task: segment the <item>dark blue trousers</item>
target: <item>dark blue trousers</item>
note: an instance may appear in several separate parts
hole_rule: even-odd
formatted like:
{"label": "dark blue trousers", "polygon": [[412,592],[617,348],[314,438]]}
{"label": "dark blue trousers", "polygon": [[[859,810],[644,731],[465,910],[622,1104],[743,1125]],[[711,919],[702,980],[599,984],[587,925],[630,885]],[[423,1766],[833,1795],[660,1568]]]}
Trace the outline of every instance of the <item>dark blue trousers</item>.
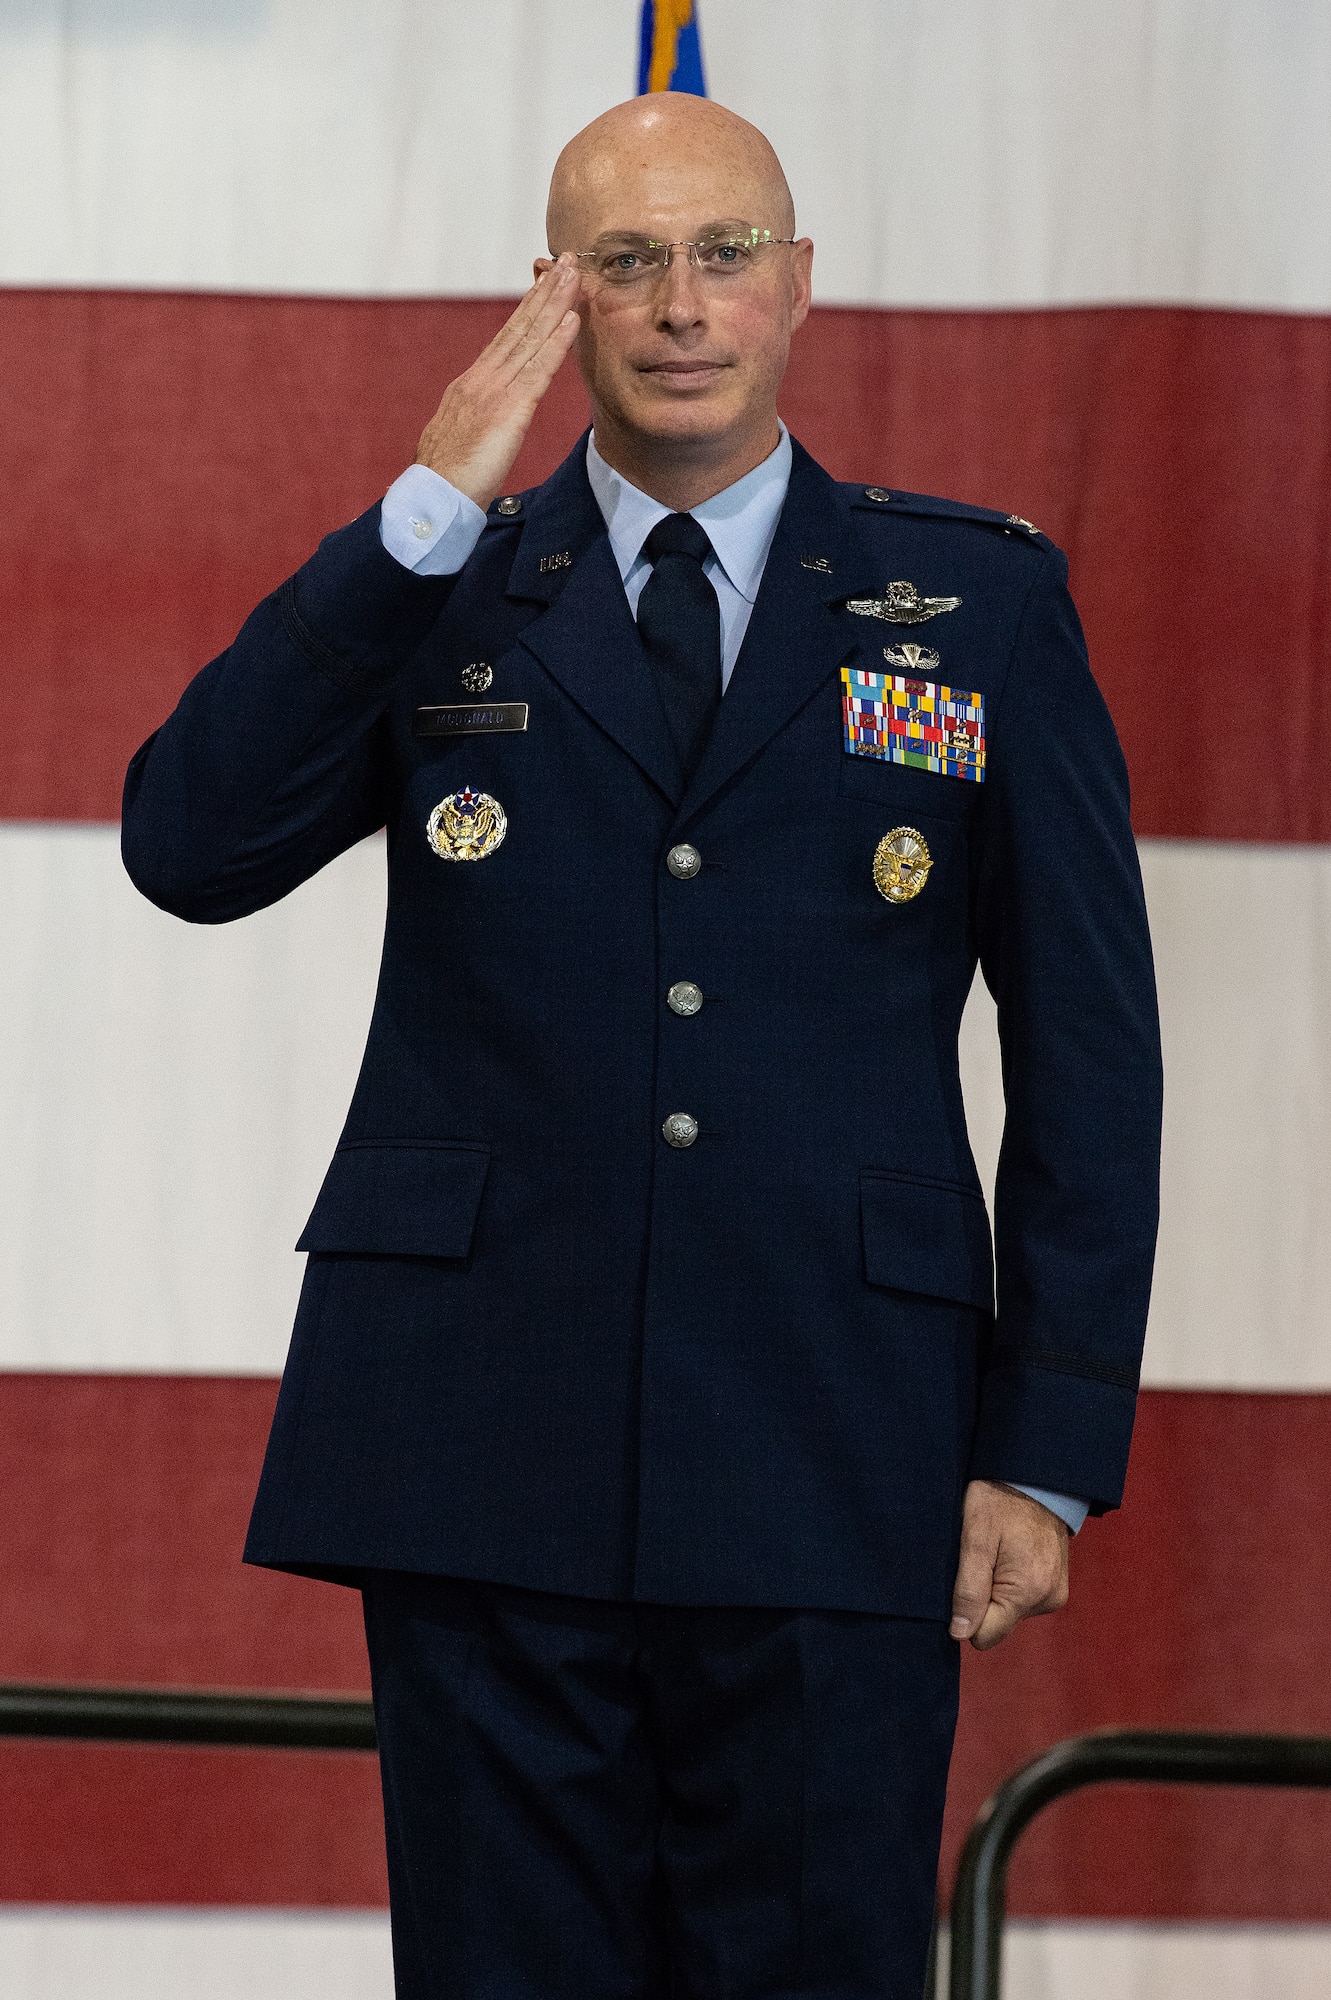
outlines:
{"label": "dark blue trousers", "polygon": [[736,1608],[686,1608],[589,1600],[453,1579],[369,1572],[364,1600],[383,1782],[398,2000],[783,2000],[920,2000],[925,1977],[946,1779],[957,1710],[958,1649],[942,1624],[857,1613]]}

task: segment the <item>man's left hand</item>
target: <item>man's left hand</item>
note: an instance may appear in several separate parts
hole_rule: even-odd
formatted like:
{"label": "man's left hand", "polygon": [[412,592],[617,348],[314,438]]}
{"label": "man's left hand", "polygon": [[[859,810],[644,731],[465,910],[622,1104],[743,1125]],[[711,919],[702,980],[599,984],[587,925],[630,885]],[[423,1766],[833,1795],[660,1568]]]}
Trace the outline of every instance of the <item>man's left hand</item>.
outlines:
{"label": "man's left hand", "polygon": [[969,1483],[965,1497],[960,1557],[954,1590],[950,1633],[955,1640],[967,1639],[979,1651],[998,1645],[1023,1618],[1059,1610],[1068,1602],[1068,1527],[1038,1501],[987,1479]]}

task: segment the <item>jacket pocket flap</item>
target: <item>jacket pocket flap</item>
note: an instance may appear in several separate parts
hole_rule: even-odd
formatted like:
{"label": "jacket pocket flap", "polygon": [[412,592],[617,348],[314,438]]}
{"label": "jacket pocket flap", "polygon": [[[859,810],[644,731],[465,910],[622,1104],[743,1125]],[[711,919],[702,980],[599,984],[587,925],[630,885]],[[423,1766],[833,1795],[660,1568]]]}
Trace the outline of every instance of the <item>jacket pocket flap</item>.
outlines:
{"label": "jacket pocket flap", "polygon": [[962,1302],[991,1312],[993,1308],[993,1253],[988,1218],[982,1196],[957,1185],[917,1180],[884,1171],[862,1170],[860,1178],[861,1225],[866,1279],[870,1284]]}
{"label": "jacket pocket flap", "polygon": [[440,1141],[352,1142],[338,1148],[297,1248],[303,1251],[456,1258],[468,1256],[489,1163],[489,1151],[484,1146]]}

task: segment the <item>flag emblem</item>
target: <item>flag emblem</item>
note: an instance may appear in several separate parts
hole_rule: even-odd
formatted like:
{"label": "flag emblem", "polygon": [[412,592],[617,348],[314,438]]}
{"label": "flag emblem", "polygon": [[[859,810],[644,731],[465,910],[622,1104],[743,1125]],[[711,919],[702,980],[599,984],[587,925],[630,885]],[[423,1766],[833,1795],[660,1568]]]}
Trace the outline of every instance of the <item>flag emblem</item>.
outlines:
{"label": "flag emblem", "polygon": [[641,11],[638,94],[672,91],[706,97],[706,90],[695,0],[644,0]]}
{"label": "flag emblem", "polygon": [[869,757],[978,783],[984,781],[986,760],[983,694],[956,689],[909,674],[888,674],[847,667],[842,669],[844,748],[850,754]]}

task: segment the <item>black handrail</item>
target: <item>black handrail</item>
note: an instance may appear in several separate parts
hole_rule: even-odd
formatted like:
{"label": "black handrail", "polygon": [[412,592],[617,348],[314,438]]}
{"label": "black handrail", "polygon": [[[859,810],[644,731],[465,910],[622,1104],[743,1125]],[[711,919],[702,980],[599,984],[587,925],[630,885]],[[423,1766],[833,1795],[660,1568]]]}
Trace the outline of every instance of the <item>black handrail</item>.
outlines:
{"label": "black handrail", "polygon": [[0,1737],[32,1737],[365,1752],[377,1748],[371,1701],[344,1697],[118,1687],[31,1685],[0,1685]]}
{"label": "black handrail", "polygon": [[[981,1808],[962,1850],[951,1906],[950,2000],[1000,2000],[1002,1939],[1009,1858],[1022,1831],[1044,1807],[1073,1790],[1103,1782],[1197,1783],[1331,1789],[1331,1738],[1152,1732],[1106,1731],[1061,1742],[1008,1778]],[[372,1703],[363,1698],[37,1684],[0,1686],[0,1737],[30,1737],[337,1751],[370,1751],[376,1748]]]}
{"label": "black handrail", "polygon": [[1331,1738],[1109,1730],[1060,1742],[1008,1778],[982,1807],[964,1845],[952,1898],[949,2000],[1000,2000],[1002,1931],[1005,1917],[1007,1868],[1015,1843],[1030,1821],[1049,1803],[1080,1787],[1107,1782],[1181,1783],[1331,1789]]}

